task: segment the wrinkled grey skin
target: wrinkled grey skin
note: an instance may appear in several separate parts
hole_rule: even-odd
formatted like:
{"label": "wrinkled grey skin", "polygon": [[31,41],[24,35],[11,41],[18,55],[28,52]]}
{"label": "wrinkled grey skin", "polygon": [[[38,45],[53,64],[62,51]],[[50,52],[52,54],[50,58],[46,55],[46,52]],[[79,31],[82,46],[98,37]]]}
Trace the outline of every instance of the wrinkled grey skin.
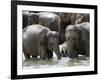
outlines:
{"label": "wrinkled grey skin", "polygon": [[60,25],[60,17],[54,13],[46,12],[41,12],[38,18],[38,24],[40,24],[47,27],[51,30],[54,31],[58,31],[58,29]]}
{"label": "wrinkled grey skin", "polygon": [[58,29],[60,21],[60,17],[54,13],[50,12],[45,12],[33,13],[33,12],[29,14],[28,21],[28,25],[37,24],[39,24],[43,26],[47,27],[51,30],[54,31],[58,31]]}
{"label": "wrinkled grey skin", "polygon": [[[59,32],[59,39],[59,43],[61,43],[61,39],[60,38],[62,38],[60,35],[61,34],[65,35],[63,34],[63,30],[61,33],[60,25],[60,21],[61,23],[60,18],[60,17],[54,13],[50,12],[45,12],[33,13],[33,12],[29,14],[28,21],[28,25],[36,24],[40,24],[41,25],[49,28],[50,30]],[[64,37],[64,39],[65,39],[65,38]]]}
{"label": "wrinkled grey skin", "polygon": [[28,19],[28,25],[37,24],[38,24],[38,13],[33,12],[29,12]]}
{"label": "wrinkled grey skin", "polygon": [[70,17],[71,19],[71,25],[78,24],[84,22],[89,22],[89,14],[76,13],[71,13]]}
{"label": "wrinkled grey skin", "polygon": [[75,24],[79,24],[83,22],[89,22],[89,14],[77,14],[76,17]]}
{"label": "wrinkled grey skin", "polygon": [[36,25],[31,25],[25,28],[24,27],[23,34],[23,51],[26,59],[28,59],[31,57],[29,56],[35,57],[40,56],[40,59],[52,58],[53,54],[53,50],[57,56],[58,61],[60,58],[61,60],[61,55],[60,53],[59,46],[58,42],[59,44],[58,33],[56,31],[52,31],[48,28],[38,24],[34,24]]}
{"label": "wrinkled grey skin", "polygon": [[59,33],[59,44],[61,44],[65,42],[66,41],[65,34],[66,26],[71,25],[77,24],[78,22],[78,24],[84,22],[89,22],[89,14],[74,13],[59,13],[55,12],[57,13],[53,12],[29,12],[28,21],[28,25],[36,24],[40,24],[44,26],[49,28],[50,30],[54,31],[58,31]]}
{"label": "wrinkled grey skin", "polygon": [[66,26],[70,25],[79,24],[83,22],[89,22],[89,14],[73,13],[55,13],[60,17],[60,21],[59,32],[60,40],[60,44],[64,43],[66,41],[65,34]]}
{"label": "wrinkled grey skin", "polygon": [[89,41],[90,43],[89,37],[90,35],[89,30],[89,26],[90,26],[88,22],[84,22],[84,23],[73,25],[69,25],[66,29],[65,37],[66,37],[67,52],[69,57],[72,58],[77,58],[79,54],[89,56]]}
{"label": "wrinkled grey skin", "polygon": [[[60,21],[59,26],[60,24],[59,29],[59,35],[60,39],[59,37],[60,44],[64,43],[66,39],[65,38],[65,32],[66,26],[70,25],[71,23],[71,18],[70,20],[71,14],[67,13],[55,13],[60,17]],[[70,16],[70,17],[69,18],[69,16]]]}

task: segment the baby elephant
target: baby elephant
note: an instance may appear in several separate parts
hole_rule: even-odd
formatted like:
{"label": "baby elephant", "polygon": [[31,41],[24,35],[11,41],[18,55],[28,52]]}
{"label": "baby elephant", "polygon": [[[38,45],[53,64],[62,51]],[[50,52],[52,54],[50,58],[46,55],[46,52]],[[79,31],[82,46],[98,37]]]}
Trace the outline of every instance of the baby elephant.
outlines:
{"label": "baby elephant", "polygon": [[90,35],[89,30],[89,26],[90,26],[88,22],[84,22],[84,23],[73,25],[69,25],[66,29],[65,37],[66,37],[67,52],[69,57],[72,58],[76,58],[80,55],[78,54],[89,56],[89,39]]}
{"label": "baby elephant", "polygon": [[40,58],[41,59],[52,58],[53,54],[53,50],[57,56],[58,61],[60,58],[61,60],[61,56],[59,48],[59,39],[58,35],[59,36],[57,32],[56,31],[52,31],[48,28],[38,24],[34,24],[34,25],[27,26],[27,27],[23,29],[23,51],[26,59],[28,59],[31,57],[29,56],[35,57],[39,56]]}
{"label": "baby elephant", "polygon": [[63,57],[68,57],[67,50],[67,46],[65,41],[64,43],[60,45],[60,50],[62,58]]}

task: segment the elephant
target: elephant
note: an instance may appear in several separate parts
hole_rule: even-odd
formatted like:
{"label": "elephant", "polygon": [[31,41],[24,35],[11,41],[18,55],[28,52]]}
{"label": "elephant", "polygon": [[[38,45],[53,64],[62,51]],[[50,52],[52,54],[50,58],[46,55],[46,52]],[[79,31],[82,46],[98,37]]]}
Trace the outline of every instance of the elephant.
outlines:
{"label": "elephant", "polygon": [[60,17],[54,13],[50,12],[40,12],[36,13],[34,12],[30,12],[28,19],[28,25],[37,24],[39,24],[43,26],[47,27],[51,30],[54,31],[58,31],[58,29],[60,21]]}
{"label": "elephant", "polygon": [[61,44],[60,47],[61,56],[64,57],[68,57],[67,51],[67,47],[66,42],[65,42]]}
{"label": "elephant", "polygon": [[89,20],[89,14],[74,13],[68,13],[54,12],[43,12],[29,11],[28,21],[28,25],[36,24],[40,24],[41,25],[49,28],[50,30],[59,32],[59,44],[61,44],[65,42],[66,41],[65,34],[66,26],[73,24],[74,26],[74,24],[78,24],[84,22],[88,22]]}
{"label": "elephant", "polygon": [[77,14],[75,24],[79,24],[83,22],[89,22],[89,14]]}
{"label": "elephant", "polygon": [[27,25],[28,27],[28,21],[29,11],[24,11],[22,12],[23,16],[22,18],[23,20],[23,27],[24,29]]}
{"label": "elephant", "polygon": [[60,43],[60,44],[64,43],[66,39],[65,37],[65,33],[66,27],[67,26],[71,24],[71,19],[70,18],[71,14],[67,13],[56,13],[60,18],[60,22],[59,26],[60,24],[59,29],[59,35],[60,39],[59,37]]}
{"label": "elephant", "polygon": [[65,36],[66,26],[71,25],[79,24],[83,22],[89,22],[89,14],[75,13],[55,13],[60,16],[60,24],[59,28],[60,26],[59,30],[60,40],[60,44],[64,43],[66,40]]}
{"label": "elephant", "polygon": [[71,13],[70,20],[71,18],[71,25],[78,24],[85,22],[89,22],[89,14],[81,13]]}
{"label": "elephant", "polygon": [[[62,35],[64,35],[64,30],[62,29],[60,29],[60,23],[61,23],[59,15],[56,14],[52,12],[41,12],[37,13],[31,12],[28,19],[30,19],[28,21],[28,25],[37,24],[39,24],[43,26],[48,27],[50,30],[59,32],[59,44],[63,43],[61,41],[61,39],[63,39]],[[63,23],[62,22],[62,24],[63,24]],[[65,38],[64,39],[65,41]]]}
{"label": "elephant", "polygon": [[40,14],[38,18],[38,24],[40,24],[44,26],[47,26],[50,30],[55,31],[59,31],[60,21],[60,17],[54,13],[50,12],[40,12]]}
{"label": "elephant", "polygon": [[26,59],[28,59],[31,57],[29,56],[35,57],[39,56],[41,60],[42,59],[45,59],[43,60],[47,59],[51,59],[53,56],[53,51],[54,51],[56,55],[58,60],[62,59],[61,58],[61,56],[59,46],[59,36],[58,32],[54,31],[51,31],[50,29],[39,24],[36,24],[28,26],[27,27],[23,29],[23,51]]}
{"label": "elephant", "polygon": [[84,23],[72,25],[69,25],[66,29],[65,35],[66,39],[67,51],[69,58],[75,58],[79,57],[79,53],[81,55],[86,55],[88,58],[90,54],[89,51],[89,45],[90,39],[89,41],[90,33],[89,34],[90,30],[89,31],[90,24],[88,22],[84,22]]}
{"label": "elephant", "polygon": [[29,12],[28,21],[28,25],[37,24],[38,24],[38,14],[37,16],[38,12]]}

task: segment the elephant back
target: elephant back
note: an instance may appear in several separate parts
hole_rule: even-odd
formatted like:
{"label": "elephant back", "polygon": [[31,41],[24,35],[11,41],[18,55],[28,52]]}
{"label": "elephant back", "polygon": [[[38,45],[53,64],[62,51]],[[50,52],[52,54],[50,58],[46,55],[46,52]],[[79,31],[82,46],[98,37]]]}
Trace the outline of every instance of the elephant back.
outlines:
{"label": "elephant back", "polygon": [[38,24],[40,24],[47,27],[51,30],[54,31],[58,31],[58,29],[60,21],[60,17],[54,13],[45,12],[41,12],[38,18]]}

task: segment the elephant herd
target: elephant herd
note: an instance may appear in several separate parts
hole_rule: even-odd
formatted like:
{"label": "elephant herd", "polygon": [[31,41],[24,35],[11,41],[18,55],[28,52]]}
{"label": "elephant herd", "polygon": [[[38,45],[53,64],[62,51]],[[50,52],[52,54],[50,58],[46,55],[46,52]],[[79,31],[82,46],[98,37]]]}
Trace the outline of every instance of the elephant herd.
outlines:
{"label": "elephant herd", "polygon": [[[61,58],[61,57],[78,58],[80,54],[81,55],[85,55],[89,57],[89,39],[90,35],[89,26],[90,28],[89,21],[89,14],[73,13],[65,13],[49,12],[45,12],[27,11],[23,11],[23,38],[22,36],[23,42],[23,50],[25,58],[28,59],[32,56],[33,58],[35,57],[39,57],[41,59],[51,59],[53,57],[53,53],[54,51],[56,55],[58,60],[62,59]],[[60,47],[61,45],[61,49]]]}

